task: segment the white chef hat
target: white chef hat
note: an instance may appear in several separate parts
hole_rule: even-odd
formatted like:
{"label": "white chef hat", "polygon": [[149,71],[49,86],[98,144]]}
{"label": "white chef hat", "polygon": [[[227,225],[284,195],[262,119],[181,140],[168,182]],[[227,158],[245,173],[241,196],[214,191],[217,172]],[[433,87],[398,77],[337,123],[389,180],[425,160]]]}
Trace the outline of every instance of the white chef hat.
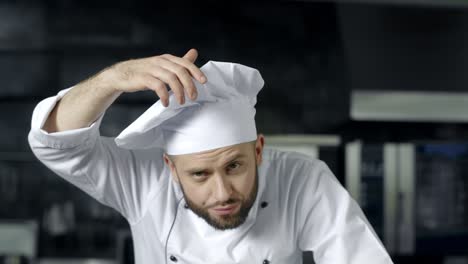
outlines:
{"label": "white chef hat", "polygon": [[162,148],[170,155],[177,155],[194,153],[247,142],[254,141],[257,137],[255,122],[255,107],[257,94],[262,89],[264,82],[258,70],[240,64],[223,62],[210,61],[200,68],[208,80],[204,85],[194,80],[198,94],[197,99],[193,102],[186,97],[185,105],[179,105],[171,90],[169,100],[169,106],[165,108],[159,100],[154,104],[120,134],[115,140],[118,146],[129,149]]}

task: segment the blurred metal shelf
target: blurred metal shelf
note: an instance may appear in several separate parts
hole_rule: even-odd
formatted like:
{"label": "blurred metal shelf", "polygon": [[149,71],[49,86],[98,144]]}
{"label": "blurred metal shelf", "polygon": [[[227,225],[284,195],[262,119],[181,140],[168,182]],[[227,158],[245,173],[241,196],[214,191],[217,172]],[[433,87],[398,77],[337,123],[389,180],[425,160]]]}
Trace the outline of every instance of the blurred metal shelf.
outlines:
{"label": "blurred metal shelf", "polygon": [[464,92],[428,92],[378,91],[356,90],[351,93],[351,119],[359,121],[406,121],[417,122],[468,123],[468,93]]}
{"label": "blurred metal shelf", "polygon": [[282,135],[264,135],[268,141],[267,143],[278,144],[283,145],[281,144],[290,145],[304,145],[302,144],[321,146],[336,146],[340,145],[341,141],[340,137],[336,135],[322,135],[316,134],[312,135],[304,134],[305,135],[297,134],[286,134]]}
{"label": "blurred metal shelf", "polygon": [[292,151],[302,153],[307,155],[313,158],[319,158],[320,151],[319,151],[321,147],[338,147],[341,143],[341,138],[336,135],[330,135],[308,134],[301,135],[299,134],[284,134],[280,135],[265,135],[265,143],[267,147],[269,147],[285,151]]}

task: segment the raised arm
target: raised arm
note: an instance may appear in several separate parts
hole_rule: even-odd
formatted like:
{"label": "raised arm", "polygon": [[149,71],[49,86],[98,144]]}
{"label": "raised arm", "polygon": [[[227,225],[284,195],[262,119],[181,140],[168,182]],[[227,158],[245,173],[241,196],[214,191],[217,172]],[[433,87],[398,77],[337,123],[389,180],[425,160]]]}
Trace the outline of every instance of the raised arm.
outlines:
{"label": "raised arm", "polygon": [[150,200],[166,188],[168,184],[167,172],[163,162],[163,153],[160,149],[137,150],[127,150],[118,147],[112,138],[101,137],[99,133],[99,124],[105,110],[124,92],[133,92],[150,89],[156,93],[167,107],[169,94],[166,88],[167,83],[178,98],[179,103],[184,103],[184,96],[189,94],[189,98],[196,98],[196,92],[192,77],[201,82],[206,82],[201,72],[193,63],[197,56],[196,50],[190,50],[184,57],[164,55],[121,62],[105,69],[70,89],[61,91],[58,95],[44,99],[36,107],[33,113],[30,132],[28,138],[31,149],[35,155],[44,165],[69,182],[99,201],[117,210],[131,223],[135,223],[145,212]]}

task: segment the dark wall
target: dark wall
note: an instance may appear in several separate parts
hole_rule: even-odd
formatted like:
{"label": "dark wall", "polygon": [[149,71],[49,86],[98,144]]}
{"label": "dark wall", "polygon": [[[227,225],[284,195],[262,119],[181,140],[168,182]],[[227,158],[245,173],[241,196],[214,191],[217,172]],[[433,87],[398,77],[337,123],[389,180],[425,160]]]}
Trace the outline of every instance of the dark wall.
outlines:
{"label": "dark wall", "polygon": [[396,6],[361,4],[342,4],[337,7],[341,31],[343,35],[344,50],[349,68],[350,85],[352,89],[369,90],[430,91],[446,91],[459,92],[468,90],[468,75],[464,73],[468,67],[468,9],[456,8],[436,8],[416,6]]}

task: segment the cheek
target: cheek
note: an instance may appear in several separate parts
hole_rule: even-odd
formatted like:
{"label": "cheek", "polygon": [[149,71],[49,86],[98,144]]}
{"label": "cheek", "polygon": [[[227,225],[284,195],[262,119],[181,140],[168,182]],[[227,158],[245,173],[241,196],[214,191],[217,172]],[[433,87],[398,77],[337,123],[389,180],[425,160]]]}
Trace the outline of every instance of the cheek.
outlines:
{"label": "cheek", "polygon": [[254,185],[255,181],[255,171],[244,174],[242,177],[240,177],[233,181],[233,185],[237,193],[238,191],[242,196],[246,197],[251,191]]}
{"label": "cheek", "polygon": [[191,201],[200,206],[206,204],[206,203],[209,198],[209,188],[206,187],[208,186],[203,186],[190,184],[186,184],[186,188],[184,185],[185,194]]}

